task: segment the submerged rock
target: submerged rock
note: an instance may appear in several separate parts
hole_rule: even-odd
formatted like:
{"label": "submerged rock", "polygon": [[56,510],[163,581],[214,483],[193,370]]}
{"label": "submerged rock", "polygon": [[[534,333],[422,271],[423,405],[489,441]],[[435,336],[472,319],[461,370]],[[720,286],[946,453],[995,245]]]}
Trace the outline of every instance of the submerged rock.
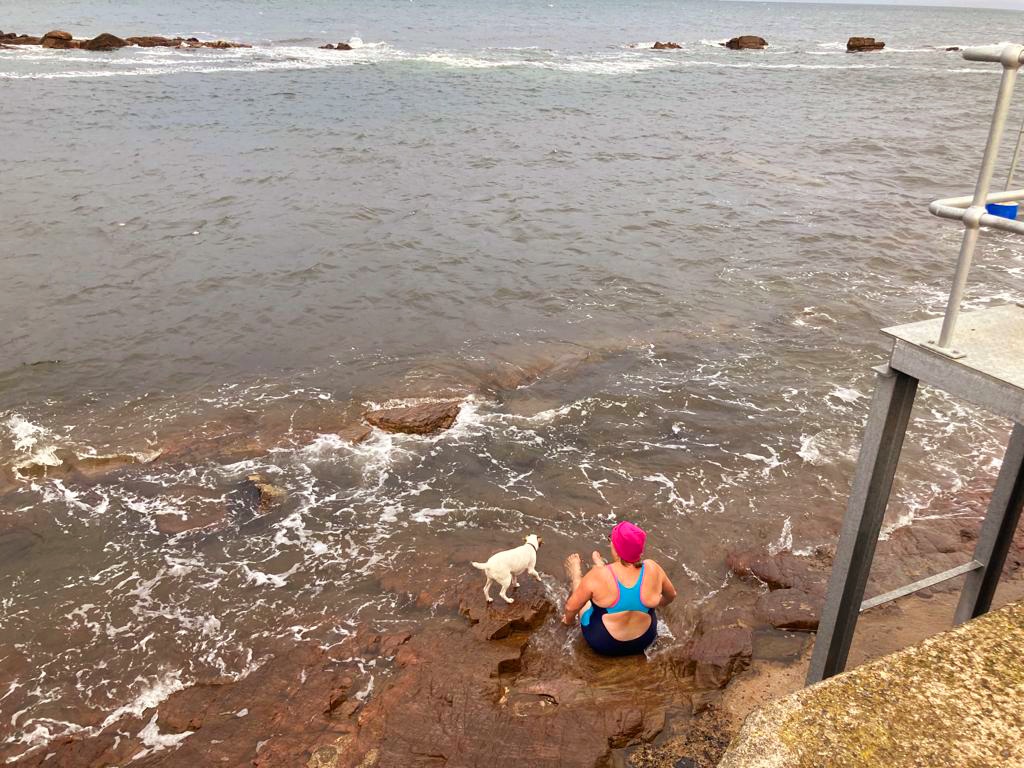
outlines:
{"label": "submerged rock", "polygon": [[451,428],[457,418],[461,409],[461,401],[446,401],[368,411],[363,416],[369,424],[389,432],[412,434],[430,434]]}
{"label": "submerged rock", "polygon": [[128,46],[127,41],[112,34],[108,33],[102,33],[93,38],[82,42],[81,48],[85,50],[96,51],[107,51]]}
{"label": "submerged rock", "polygon": [[353,47],[349,43],[345,42],[340,42],[335,45],[329,43],[319,47],[322,49],[332,50],[347,51],[353,50]]}
{"label": "submerged rock", "polygon": [[731,551],[726,557],[726,563],[733,573],[742,578],[754,578],[765,583],[772,590],[784,589],[796,587],[815,593],[822,592],[825,588],[829,572],[830,558],[823,556],[813,557],[793,555],[789,550],[772,555],[760,550]]}
{"label": "submerged rock", "polygon": [[371,436],[372,432],[372,428],[363,424],[354,424],[338,431],[337,435],[344,440],[352,444],[358,444],[363,442]]}
{"label": "submerged rock", "polygon": [[761,49],[766,48],[768,44],[765,39],[758,36],[748,35],[741,36],[732,38],[722,45],[730,50]]}
{"label": "submerged rock", "polygon": [[683,47],[679,44],[674,42],[664,42],[656,41],[652,47],[653,50],[669,50],[680,49]]}
{"label": "submerged rock", "polygon": [[734,677],[748,668],[752,659],[753,636],[750,628],[739,626],[729,626],[711,629],[692,641],[687,653],[688,657],[694,668],[695,679],[698,686],[704,688],[722,688]]}
{"label": "submerged rock", "polygon": [[758,600],[755,610],[758,619],[778,629],[805,631],[815,631],[819,624],[821,604],[821,599],[798,589],[778,589],[765,594]]}
{"label": "submerged rock", "polygon": [[245,484],[246,489],[253,498],[256,504],[261,510],[265,510],[275,505],[283,500],[287,493],[281,488],[270,483],[260,474],[252,474],[247,477]]}
{"label": "submerged rock", "polygon": [[90,479],[95,479],[131,465],[152,463],[161,455],[159,451],[144,453],[125,453],[98,455],[79,455],[69,449],[56,449],[49,455],[34,461],[28,461],[15,465],[14,470],[17,475],[24,478],[63,477],[75,475]]}
{"label": "submerged rock", "polygon": [[847,52],[857,52],[876,51],[884,49],[885,43],[881,41],[877,41],[872,37],[850,37],[847,43]]}

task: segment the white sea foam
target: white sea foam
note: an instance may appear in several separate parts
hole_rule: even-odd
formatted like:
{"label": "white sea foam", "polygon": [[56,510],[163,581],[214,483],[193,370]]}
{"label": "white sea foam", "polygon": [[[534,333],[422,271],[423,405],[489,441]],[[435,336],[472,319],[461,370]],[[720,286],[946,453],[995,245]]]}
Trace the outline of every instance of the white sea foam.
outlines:
{"label": "white sea foam", "polygon": [[185,731],[175,734],[162,734],[157,724],[158,713],[154,713],[147,725],[138,732],[138,736],[142,741],[146,748],[133,756],[132,761],[137,760],[165,749],[176,748],[185,739],[192,735],[193,731]]}

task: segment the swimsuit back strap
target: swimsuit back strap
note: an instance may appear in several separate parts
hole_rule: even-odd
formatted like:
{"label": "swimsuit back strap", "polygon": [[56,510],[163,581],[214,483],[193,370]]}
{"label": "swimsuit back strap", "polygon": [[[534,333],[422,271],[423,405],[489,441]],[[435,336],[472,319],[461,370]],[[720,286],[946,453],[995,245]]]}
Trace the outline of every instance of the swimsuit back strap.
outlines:
{"label": "swimsuit back strap", "polygon": [[607,609],[608,614],[629,611],[650,612],[651,609],[644,605],[641,599],[641,587],[643,580],[645,568],[645,564],[641,566],[639,577],[633,586],[629,587],[622,585],[610,564],[606,567],[610,569],[618,590],[618,595],[615,603]]}

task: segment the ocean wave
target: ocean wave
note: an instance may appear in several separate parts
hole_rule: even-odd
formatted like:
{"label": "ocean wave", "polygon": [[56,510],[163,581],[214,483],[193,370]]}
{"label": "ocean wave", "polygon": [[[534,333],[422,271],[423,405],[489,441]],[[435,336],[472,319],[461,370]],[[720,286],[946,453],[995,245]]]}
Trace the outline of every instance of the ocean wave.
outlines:
{"label": "ocean wave", "polygon": [[[384,41],[364,42],[355,36],[349,40],[354,50],[337,52],[310,45],[282,45],[258,46],[250,49],[196,50],[131,48],[100,55],[77,51],[45,53],[33,50],[15,51],[13,56],[1,58],[23,68],[0,71],[0,79],[78,79],[107,77],[266,72],[342,68],[358,65],[402,64],[482,71],[521,68],[572,74],[627,75],[662,69],[703,67],[731,69],[796,70],[842,70],[897,69],[912,71],[935,71],[928,67],[899,65],[889,62],[859,60],[818,64],[799,61],[800,53],[786,48],[767,51],[776,61],[765,61],[766,57],[692,58],[693,48],[673,51],[674,56],[644,55],[653,43],[641,42],[620,47],[617,52],[559,53],[534,47],[488,48],[476,51],[436,50],[416,53],[396,48]],[[950,74],[987,73],[988,69],[966,67],[942,70]],[[840,55],[839,49],[803,52],[815,56]],[[717,41],[701,40],[700,45],[718,47]],[[820,47],[833,45],[821,42]]]}

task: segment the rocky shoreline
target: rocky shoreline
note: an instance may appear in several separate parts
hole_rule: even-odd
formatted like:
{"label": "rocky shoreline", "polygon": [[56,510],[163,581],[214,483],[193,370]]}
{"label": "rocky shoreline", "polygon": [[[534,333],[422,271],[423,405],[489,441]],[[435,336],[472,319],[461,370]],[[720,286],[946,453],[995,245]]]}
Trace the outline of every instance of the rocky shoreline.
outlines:
{"label": "rocky shoreline", "polygon": [[[146,710],[62,739],[8,764],[15,766],[103,766],[128,762],[145,767],[208,764],[342,768],[454,765],[609,766],[714,766],[746,710],[800,685],[829,571],[831,551],[825,546],[812,554],[747,550],[724,554],[734,578],[707,602],[663,610],[662,619],[676,640],[658,643],[650,657],[609,661],[595,656],[557,621],[557,605],[566,592],[560,582],[524,580],[513,605],[486,605],[473,573],[445,585],[420,583],[415,573],[395,572],[381,578],[381,587],[411,609],[413,616],[404,628],[381,634],[364,629],[327,650],[302,641],[267,649],[259,666],[242,680],[203,679]],[[962,560],[971,552],[987,494],[980,490],[935,502],[945,516],[900,529],[880,543],[868,595]],[[954,582],[868,613],[862,622],[892,636],[904,611],[957,588]],[[1024,560],[1024,532],[1018,532],[1005,573],[1017,585]],[[254,503],[273,503],[274,492],[259,478],[249,478]],[[951,617],[938,616],[921,633],[940,631]],[[854,658],[872,656],[870,642]],[[542,552],[543,571],[555,570]]]}
{"label": "rocky shoreline", "polygon": [[90,39],[75,39],[69,32],[54,29],[38,37],[10,32],[0,32],[0,48],[9,48],[14,46],[35,45],[50,49],[78,49],[90,51],[108,51],[131,46],[181,48],[191,49],[200,48],[224,49],[237,48],[252,48],[249,44],[221,40],[209,41],[202,41],[195,37],[183,38],[179,37],[171,38],[160,36],[138,36],[121,38],[110,33],[102,33]]}

